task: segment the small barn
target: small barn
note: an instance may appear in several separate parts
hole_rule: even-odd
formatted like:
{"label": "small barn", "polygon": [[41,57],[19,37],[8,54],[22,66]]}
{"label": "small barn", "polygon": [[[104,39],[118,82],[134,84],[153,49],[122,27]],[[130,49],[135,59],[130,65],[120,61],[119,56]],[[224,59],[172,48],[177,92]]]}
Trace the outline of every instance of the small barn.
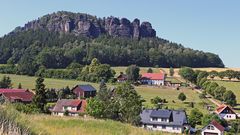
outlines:
{"label": "small barn", "polygon": [[87,84],[85,85],[77,85],[72,89],[73,93],[74,93],[78,96],[76,97],[82,98],[86,98],[95,97],[96,95],[96,89],[91,85]]}

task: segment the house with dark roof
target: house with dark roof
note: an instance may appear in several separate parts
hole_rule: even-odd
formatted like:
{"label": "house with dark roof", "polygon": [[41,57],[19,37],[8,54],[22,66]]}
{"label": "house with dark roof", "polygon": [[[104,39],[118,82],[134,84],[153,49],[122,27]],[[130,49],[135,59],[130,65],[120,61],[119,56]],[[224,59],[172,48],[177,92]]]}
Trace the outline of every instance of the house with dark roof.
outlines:
{"label": "house with dark roof", "polygon": [[165,132],[176,133],[181,133],[185,130],[183,129],[189,128],[187,118],[185,111],[180,110],[176,110],[158,109],[159,110],[153,109],[146,109],[145,111],[144,109],[140,115],[141,119],[141,124],[143,128],[150,130],[156,130]]}
{"label": "house with dark roof", "polygon": [[28,90],[20,89],[0,89],[0,98],[2,103],[4,102],[17,103],[15,102],[27,103],[31,103],[32,101],[32,97],[33,99],[34,94]]}
{"label": "house with dark roof", "polygon": [[201,132],[201,135],[224,135],[224,131],[225,129],[222,125],[217,122],[218,121],[213,120],[213,121],[203,128]]}
{"label": "house with dark roof", "polygon": [[237,119],[237,115],[231,107],[227,105],[223,104],[219,106],[215,111],[216,114],[221,118],[227,120],[233,120]]}
{"label": "house with dark roof", "polygon": [[163,86],[165,83],[165,74],[162,72],[158,73],[146,73],[142,74],[141,78],[140,80],[142,84],[152,85]]}
{"label": "house with dark roof", "polygon": [[78,96],[76,97],[87,98],[96,96],[96,89],[92,86],[88,84],[86,85],[78,85],[76,86],[72,89],[73,93],[74,93]]}
{"label": "house with dark roof", "polygon": [[51,109],[52,115],[60,116],[64,116],[64,114],[67,110],[69,116],[78,116],[80,112],[81,113],[85,112],[85,107],[86,109],[87,102],[86,100],[72,99],[60,99],[62,100],[58,100],[56,104],[52,110]]}
{"label": "house with dark roof", "polygon": [[122,71],[119,76],[117,78],[117,82],[121,83],[122,82],[126,82],[127,80],[127,75],[122,73]]}

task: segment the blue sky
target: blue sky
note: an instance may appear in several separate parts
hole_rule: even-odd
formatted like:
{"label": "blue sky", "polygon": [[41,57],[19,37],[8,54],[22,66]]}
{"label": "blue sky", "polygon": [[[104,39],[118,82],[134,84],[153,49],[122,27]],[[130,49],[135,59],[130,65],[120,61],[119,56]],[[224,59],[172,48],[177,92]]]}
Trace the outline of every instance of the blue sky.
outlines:
{"label": "blue sky", "polygon": [[201,0],[197,1],[189,0],[114,0],[40,0],[36,1],[32,0],[0,0],[0,37],[8,33],[18,26],[22,26],[27,22],[49,13],[63,10],[67,11],[87,13],[101,17],[107,16],[126,17],[132,20],[137,17],[142,21],[150,21],[157,32],[158,36],[169,40],[175,42],[183,44],[186,47],[215,53],[220,56],[227,67],[240,67],[240,61],[237,59],[240,58],[240,0],[234,0],[229,1],[225,0]]}

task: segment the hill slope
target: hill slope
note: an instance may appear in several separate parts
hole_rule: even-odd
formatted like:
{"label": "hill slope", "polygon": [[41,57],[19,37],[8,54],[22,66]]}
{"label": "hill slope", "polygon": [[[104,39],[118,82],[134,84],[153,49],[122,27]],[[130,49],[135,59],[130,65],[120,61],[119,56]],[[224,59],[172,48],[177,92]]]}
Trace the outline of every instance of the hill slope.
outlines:
{"label": "hill slope", "polygon": [[126,66],[132,64],[136,64],[140,66],[181,67],[181,66],[198,67],[225,67],[218,55],[195,50],[183,47],[182,45],[170,42],[166,40],[156,37],[156,33],[149,22],[143,22],[140,26],[140,21],[137,19],[131,22],[125,18],[119,19],[115,17],[101,18],[97,18],[88,14],[74,13],[61,11],[56,13],[50,14],[28,23],[23,27],[19,27],[9,34],[1,38],[0,39],[0,63],[4,64],[8,62],[11,63],[27,63],[28,67],[26,68],[37,68],[42,65],[48,68],[65,68],[72,62],[76,62],[82,64],[87,64],[95,57],[99,59],[101,63],[106,63],[115,66]]}

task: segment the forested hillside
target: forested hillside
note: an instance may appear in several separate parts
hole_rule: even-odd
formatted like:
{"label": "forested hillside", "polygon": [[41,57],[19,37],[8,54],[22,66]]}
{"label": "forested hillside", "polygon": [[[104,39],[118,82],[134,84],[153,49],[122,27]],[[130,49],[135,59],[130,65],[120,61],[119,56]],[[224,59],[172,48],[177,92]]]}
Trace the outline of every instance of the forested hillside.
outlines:
{"label": "forested hillside", "polygon": [[[112,66],[126,66],[132,64],[137,64],[138,66],[171,67],[179,67],[183,66],[196,67],[225,67],[218,55],[195,50],[183,47],[182,45],[170,42],[161,38],[155,37],[154,32],[155,30],[150,27],[152,25],[145,22],[138,27],[140,31],[138,37],[135,30],[131,29],[128,33],[120,30],[126,30],[121,23],[130,25],[129,28],[133,28],[133,23],[129,24],[129,22],[125,20],[119,22],[120,24],[115,26],[117,31],[106,29],[106,19],[91,19],[89,25],[93,27],[91,23],[96,22],[96,24],[105,22],[104,25],[100,25],[101,31],[98,36],[93,36],[89,33],[85,34],[81,31],[86,29],[87,24],[81,25],[84,28],[80,28],[81,20],[79,21],[79,25],[71,25],[69,31],[65,31],[68,27],[64,25],[64,29],[63,31],[56,29],[61,27],[61,21],[56,20],[56,16],[59,14],[62,18],[66,17],[72,22],[77,23],[77,16],[81,17],[84,14],[77,14],[66,12],[60,12],[48,15],[31,22],[30,22],[21,28],[16,28],[16,30],[5,36],[0,39],[0,63],[3,64],[8,63],[24,65],[23,68],[30,68],[35,69],[36,72],[41,65],[47,68],[65,68],[74,61],[83,65],[90,63],[93,58],[97,58],[102,63],[110,64]],[[110,23],[110,28],[114,28],[114,23]],[[115,17],[113,20],[118,21]],[[136,34],[132,33],[133,30]],[[87,21],[89,23],[89,17]]]}

